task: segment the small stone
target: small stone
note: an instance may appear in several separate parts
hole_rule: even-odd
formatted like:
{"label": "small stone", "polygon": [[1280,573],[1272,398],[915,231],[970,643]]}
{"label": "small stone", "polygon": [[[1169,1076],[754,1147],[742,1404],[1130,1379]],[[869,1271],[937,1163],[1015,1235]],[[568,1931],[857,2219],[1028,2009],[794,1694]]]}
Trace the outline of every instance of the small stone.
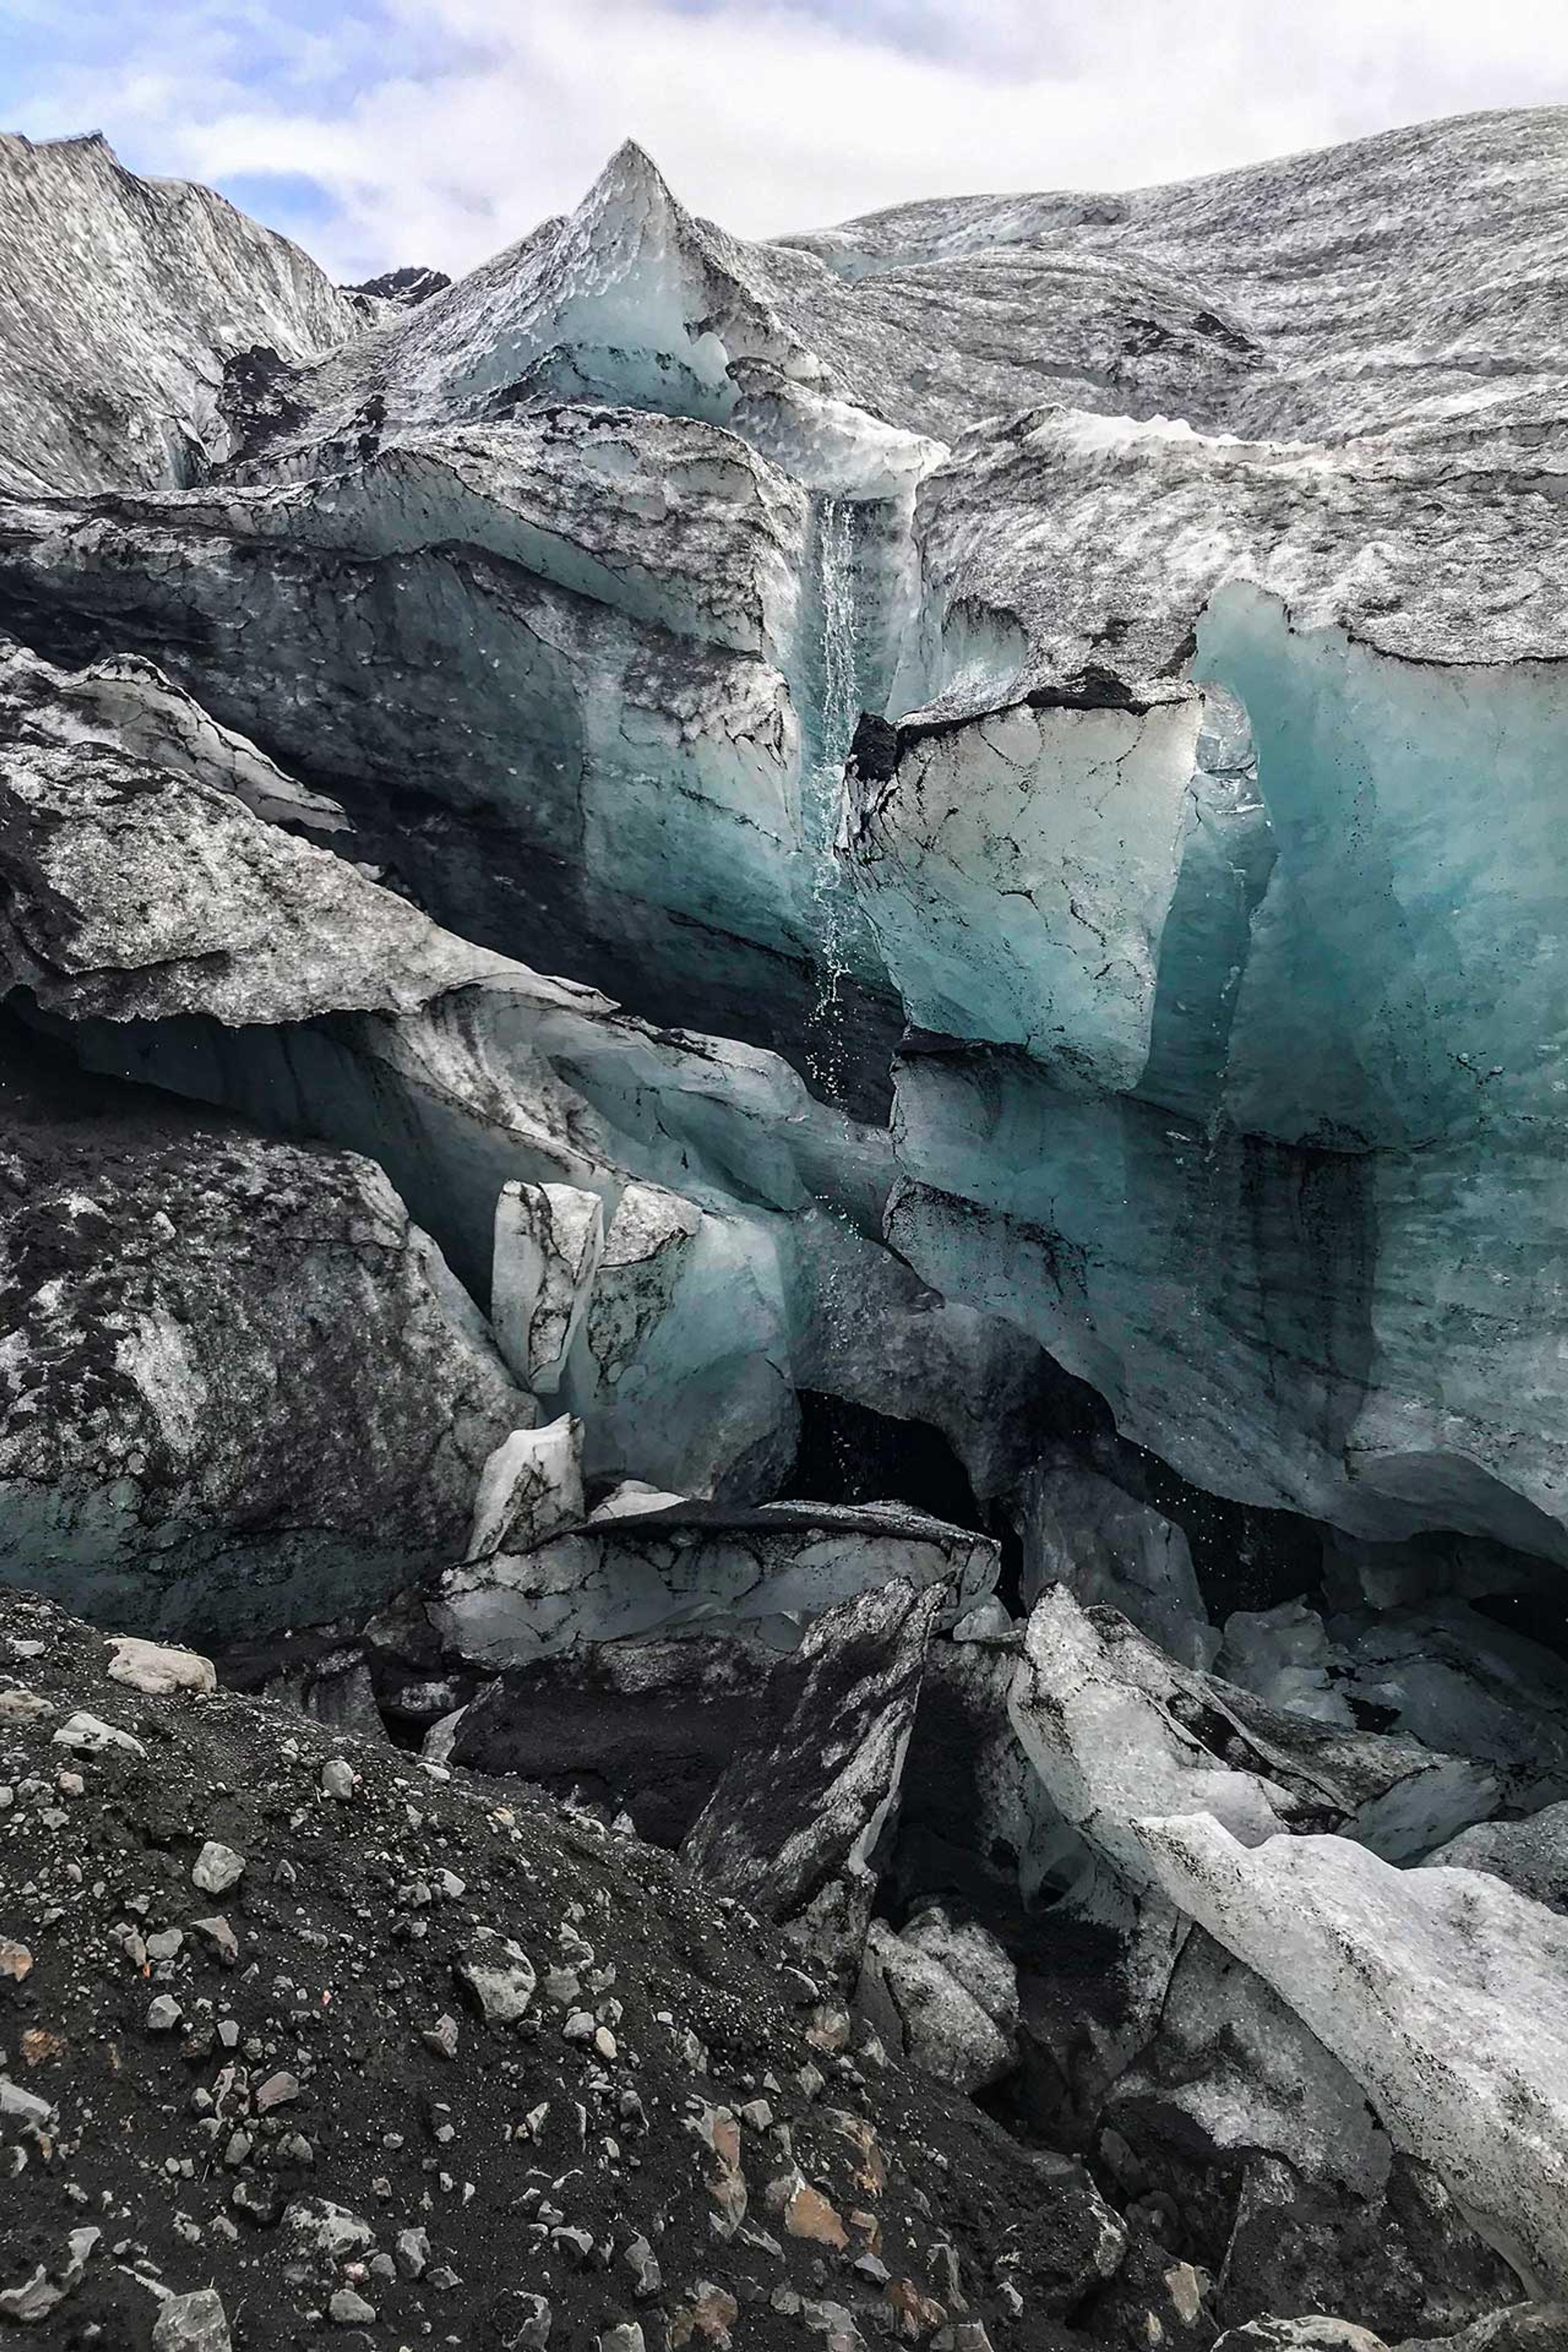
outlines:
{"label": "small stone", "polygon": [[191,1870],[192,1882],[203,1892],[216,1895],[223,1894],[237,1883],[247,1868],[246,1859],[224,1843],[210,1839],[203,1846]]}
{"label": "small stone", "polygon": [[570,2043],[587,2043],[593,2040],[595,2031],[595,2023],[591,2012],[579,2009],[569,2015],[563,2028],[563,2038]]}
{"label": "small stone", "polygon": [[362,2326],[374,2323],[378,2315],[375,2307],[352,2288],[342,2287],[334,2291],[329,2301],[328,2315],[333,2324],[342,2326]]}
{"label": "small stone", "polygon": [[154,2034],[166,2034],[174,2032],[179,2026],[183,2018],[183,2011],[178,2001],[168,1994],[156,1996],[150,2005],[145,2021],[146,2032]]}
{"label": "small stone", "polygon": [[[690,2303],[675,2310],[668,2322],[668,2337],[670,2352],[677,2352],[695,2340],[700,2347],[726,2347],[731,2341],[730,2332],[739,2319],[739,2304],[731,2293],[709,2281],[699,2282]],[[799,2297],[791,2297],[788,2290],[775,2289],[772,2300],[773,2307],[784,2315],[795,2315],[800,2308]]]}
{"label": "small stone", "polygon": [[943,2324],[947,2315],[944,2306],[926,2294],[911,2279],[902,2278],[892,2283],[887,2289],[886,2301],[891,2313],[896,2332],[906,2339],[918,2341]]}
{"label": "small stone", "polygon": [[182,2295],[174,2295],[164,2302],[153,2329],[153,2352],[231,2352],[231,2338],[223,2303],[215,2289],[205,2288]]}
{"label": "small stone", "polygon": [[20,1982],[31,1972],[34,1964],[33,1954],[23,1943],[9,1938],[0,1937],[0,1976]]}
{"label": "small stone", "polygon": [[645,2352],[645,2341],[642,2328],[638,2323],[627,2321],[618,2324],[601,2334],[598,2339],[599,2352]]}
{"label": "small stone", "polygon": [[437,2054],[449,2061],[457,2059],[459,2045],[460,2031],[457,2019],[448,2013],[443,2013],[432,2028],[425,2030],[421,2036],[424,2044]]}
{"label": "small stone", "polygon": [[230,2202],[247,2219],[259,2227],[268,2227],[276,2218],[279,2210],[277,2197],[271,2189],[262,2182],[250,2179],[240,2179],[232,2192]]}
{"label": "small stone", "polygon": [[1179,2319],[1186,2327],[1195,2325],[1201,2315],[1203,2298],[1203,2283],[1196,2270],[1188,2263],[1181,2262],[1164,2273],[1164,2284]]}
{"label": "small stone", "polygon": [[184,1939],[183,1932],[177,1928],[168,1928],[146,1937],[145,1948],[148,1958],[155,1962],[174,1959],[183,1947]]}
{"label": "small stone", "polygon": [[48,2121],[54,2111],[49,2102],[26,2090],[0,2074],[0,2116],[28,2123],[45,2124]]}
{"label": "small stone", "polygon": [[406,2228],[397,2234],[395,2248],[396,2266],[405,2279],[417,2281],[428,2267],[431,2249],[427,2232],[423,2228]]}
{"label": "small stone", "polygon": [[842,2221],[829,2200],[803,2179],[794,2187],[784,2201],[783,2217],[786,2231],[794,2237],[842,2250],[847,2246],[847,2234]]}
{"label": "small stone", "polygon": [[639,2234],[626,2248],[624,2258],[633,2273],[635,2294],[638,2300],[647,2300],[659,2294],[662,2284],[662,2274],[649,2241]]}
{"label": "small stone", "polygon": [[594,2033],[594,2046],[598,2055],[607,2063],[615,2063],[618,2053],[618,2046],[615,2036],[606,2027],[599,2026]]}
{"label": "small stone", "polygon": [[358,1783],[358,1777],[346,1759],[334,1757],[322,1765],[320,1782],[322,1794],[339,1802],[347,1802],[353,1801]]}
{"label": "small stone", "polygon": [[508,2352],[547,2352],[552,2320],[552,2307],[547,2298],[536,2293],[512,2289],[500,2297],[493,2312],[492,2327],[498,2341],[508,2347]]}
{"label": "small stone", "polygon": [[371,2225],[350,2210],[324,2199],[308,2198],[293,2201],[286,2210],[282,2221],[286,2230],[319,2253],[334,2262],[363,2252],[373,2244],[374,2233]]}
{"label": "small stone", "polygon": [[193,1923],[195,1931],[202,1936],[214,1948],[224,1966],[234,1966],[239,1958],[239,1946],[227,1919],[221,1915],[198,1919]]}
{"label": "small stone", "polygon": [[255,2095],[255,2106],[258,2114],[264,2114],[277,2107],[292,2103],[300,2096],[300,2085],[295,2075],[288,2071],[279,2071],[269,2076],[260,2086]]}
{"label": "small stone", "polygon": [[18,1686],[0,1688],[0,1726],[29,1725],[51,1717],[57,1711],[53,1705],[30,1690]]}
{"label": "small stone", "polygon": [[17,2285],[0,2292],[0,2317],[25,2325],[36,2323],[47,2317],[64,2298],[64,2289],[50,2283],[43,2265],[38,2265],[28,2279]]}
{"label": "small stone", "polygon": [[492,1939],[471,1949],[455,1966],[455,1975],[488,2022],[512,2023],[525,2013],[534,1994],[537,1980],[534,1968],[521,1948],[510,1940]]}

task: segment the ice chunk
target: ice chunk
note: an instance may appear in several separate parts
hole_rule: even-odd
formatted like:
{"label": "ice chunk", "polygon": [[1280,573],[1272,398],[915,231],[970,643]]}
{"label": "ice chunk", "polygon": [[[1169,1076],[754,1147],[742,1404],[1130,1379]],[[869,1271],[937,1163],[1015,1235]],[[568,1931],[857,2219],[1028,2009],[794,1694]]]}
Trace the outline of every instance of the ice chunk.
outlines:
{"label": "ice chunk", "polygon": [[1142,704],[1100,701],[1094,691],[1020,704],[961,724],[861,725],[852,765],[845,844],[863,901],[911,1021],[953,1037],[1018,1045],[1084,1079],[1121,1089],[1137,1084],[1149,1052],[1159,943],[1172,903],[1200,707],[1188,694]]}
{"label": "ice chunk", "polygon": [[1275,1837],[1250,1851],[1213,1816],[1142,1821],[1138,1832],[1150,1865],[1172,1898],[1268,1982],[1366,2091],[1396,2142],[1432,2164],[1464,2210],[1533,2285],[1563,2288],[1568,2273],[1568,1922],[1483,1873],[1447,1868],[1394,1869],[1361,1846],[1333,1836]]}
{"label": "ice chunk", "polygon": [[217,395],[226,361],[262,344],[283,362],[312,360],[363,332],[364,315],[292,241],[259,226],[212,191],[171,179],[139,179],[122,167],[100,132],[86,137],[37,142],[8,134],[0,141],[0,248],[5,256],[9,327],[0,362],[0,412],[6,417],[0,488],[34,494],[179,485],[230,444]]}
{"label": "ice chunk", "polygon": [[1185,1538],[1180,1528],[1099,1475],[1067,1460],[1046,1458],[1027,1473],[1018,1491],[1015,1513],[1025,1553],[1019,1592],[1027,1608],[1049,1584],[1062,1583],[1081,1603],[1112,1606],[1181,1664],[1204,1668],[1213,1664],[1222,1637],[1209,1622]]}
{"label": "ice chunk", "polygon": [[1273,1706],[1348,1727],[1356,1720],[1348,1696],[1332,1677],[1331,1669],[1345,1663],[1330,1641],[1321,1617],[1299,1599],[1262,1612],[1235,1612],[1226,1621],[1217,1670],[1228,1680],[1251,1691]]}
{"label": "ice chunk", "polygon": [[1276,1710],[1215,1678],[1177,1666],[1110,1609],[1082,1610],[1064,1586],[1047,1590],[1032,1612],[1008,1706],[1017,1736],[1059,1811],[1135,1885],[1152,1884],[1139,1825],[1144,1817],[1210,1813],[1247,1846],[1279,1834],[1343,1827],[1380,1852],[1403,1860],[1429,1851],[1457,1830],[1494,1811],[1501,1793],[1496,1774],[1465,1757],[1438,1754],[1407,1736],[1348,1730]]}
{"label": "ice chunk", "polygon": [[971,2094],[996,2083],[1016,2064],[1016,2052],[1013,2038],[931,1943],[909,1933],[900,1936],[880,1920],[872,1922],[856,1999],[891,2053],[961,2090]]}
{"label": "ice chunk", "polygon": [[762,1916],[779,1922],[847,1985],[856,1977],[877,1882],[872,1859],[897,1801],[932,1628],[943,1600],[941,1589],[895,1582],[836,1604],[814,1620],[796,1654],[777,1667],[756,1718],[685,1841],[681,1853],[696,1870]]}
{"label": "ice chunk", "polygon": [[789,1329],[776,1242],[763,1221],[715,1214],[657,1185],[635,1182],[625,1187],[611,1221],[564,1391],[588,1425],[590,1475],[639,1475],[684,1496],[749,1495],[774,1491],[795,1453],[799,1416],[789,1372]]}
{"label": "ice chunk", "polygon": [[689,1504],[641,1517],[625,1516],[558,1535],[524,1556],[499,1556],[474,1571],[457,1571],[445,1581],[443,1630],[465,1656],[492,1665],[521,1664],[584,1641],[620,1641],[669,1633],[746,1633],[784,1650],[798,1647],[806,1625],[827,1608],[893,1580],[944,1587],[943,1615],[962,1614],[995,1584],[998,1549],[991,1540],[892,1504],[845,1507],[774,1504],[748,1512]]}
{"label": "ice chunk", "polygon": [[536,1394],[553,1394],[561,1385],[567,1359],[588,1308],[590,1294],[605,1244],[603,1202],[597,1194],[563,1184],[532,1185],[515,1181],[503,1186],[497,1202],[490,1310],[499,1347],[521,1382]]}
{"label": "ice chunk", "polygon": [[560,1528],[583,1519],[584,1508],[581,1467],[582,1426],[569,1415],[540,1427],[513,1432],[488,1459],[479,1478],[467,1560],[479,1563],[499,1553],[528,1551]]}

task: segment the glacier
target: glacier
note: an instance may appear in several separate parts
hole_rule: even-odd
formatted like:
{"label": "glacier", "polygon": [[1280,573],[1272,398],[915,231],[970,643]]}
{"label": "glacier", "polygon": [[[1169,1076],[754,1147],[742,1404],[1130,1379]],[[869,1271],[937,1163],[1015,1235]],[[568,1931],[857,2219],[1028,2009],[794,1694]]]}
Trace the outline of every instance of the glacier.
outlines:
{"label": "glacier", "polygon": [[763,243],[694,216],[631,143],[577,205],[453,284],[415,269],[351,290],[210,192],[127,173],[99,136],[0,148],[0,1570],[134,1631],[201,1637],[306,1706],[345,1706],[447,1761],[575,1783],[754,1893],[887,2048],[963,2084],[1052,2161],[1084,2158],[1108,2198],[1089,2340],[1189,2345],[1329,2310],[1413,2347],[1568,2284],[1560,2207],[1568,2110],[1542,2054],[1563,2004],[1554,1812],[1568,1798],[1568,1281],[1562,1245],[1568,1087],[1568,432],[1563,405],[1568,110],[1473,115],[1171,188],[932,200]]}

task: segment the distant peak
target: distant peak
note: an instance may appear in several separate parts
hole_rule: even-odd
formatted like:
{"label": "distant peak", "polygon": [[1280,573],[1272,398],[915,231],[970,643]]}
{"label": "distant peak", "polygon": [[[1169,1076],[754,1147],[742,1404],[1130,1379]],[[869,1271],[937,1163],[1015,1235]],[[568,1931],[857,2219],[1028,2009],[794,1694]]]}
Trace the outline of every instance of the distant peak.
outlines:
{"label": "distant peak", "polygon": [[26,145],[38,151],[61,149],[76,147],[100,149],[113,161],[119,161],[105,133],[99,128],[80,132],[65,134],[37,140],[28,139],[23,134],[17,134]]}
{"label": "distant peak", "polygon": [[641,194],[663,205],[676,206],[678,202],[657,164],[639,143],[628,138],[617,148],[599,175],[585,202],[610,196],[620,198]]}
{"label": "distant peak", "polygon": [[453,281],[446,272],[426,267],[404,266],[385,271],[367,281],[344,287],[342,290],[349,294],[378,298],[413,308],[448,288]]}

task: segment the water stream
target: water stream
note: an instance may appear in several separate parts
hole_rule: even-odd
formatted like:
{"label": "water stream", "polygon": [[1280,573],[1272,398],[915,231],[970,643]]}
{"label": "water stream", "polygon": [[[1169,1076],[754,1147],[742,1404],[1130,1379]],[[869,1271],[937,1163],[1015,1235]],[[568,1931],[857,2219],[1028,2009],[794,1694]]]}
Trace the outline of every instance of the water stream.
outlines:
{"label": "water stream", "polygon": [[820,634],[810,703],[803,813],[807,850],[814,862],[811,885],[816,955],[816,982],[807,1044],[807,1064],[815,1086],[830,1103],[842,1101],[846,1055],[844,983],[852,965],[851,939],[855,918],[851,886],[835,850],[841,813],[843,773],[862,706],[861,650],[858,638],[855,516],[851,502],[825,495],[817,503],[816,566]]}

